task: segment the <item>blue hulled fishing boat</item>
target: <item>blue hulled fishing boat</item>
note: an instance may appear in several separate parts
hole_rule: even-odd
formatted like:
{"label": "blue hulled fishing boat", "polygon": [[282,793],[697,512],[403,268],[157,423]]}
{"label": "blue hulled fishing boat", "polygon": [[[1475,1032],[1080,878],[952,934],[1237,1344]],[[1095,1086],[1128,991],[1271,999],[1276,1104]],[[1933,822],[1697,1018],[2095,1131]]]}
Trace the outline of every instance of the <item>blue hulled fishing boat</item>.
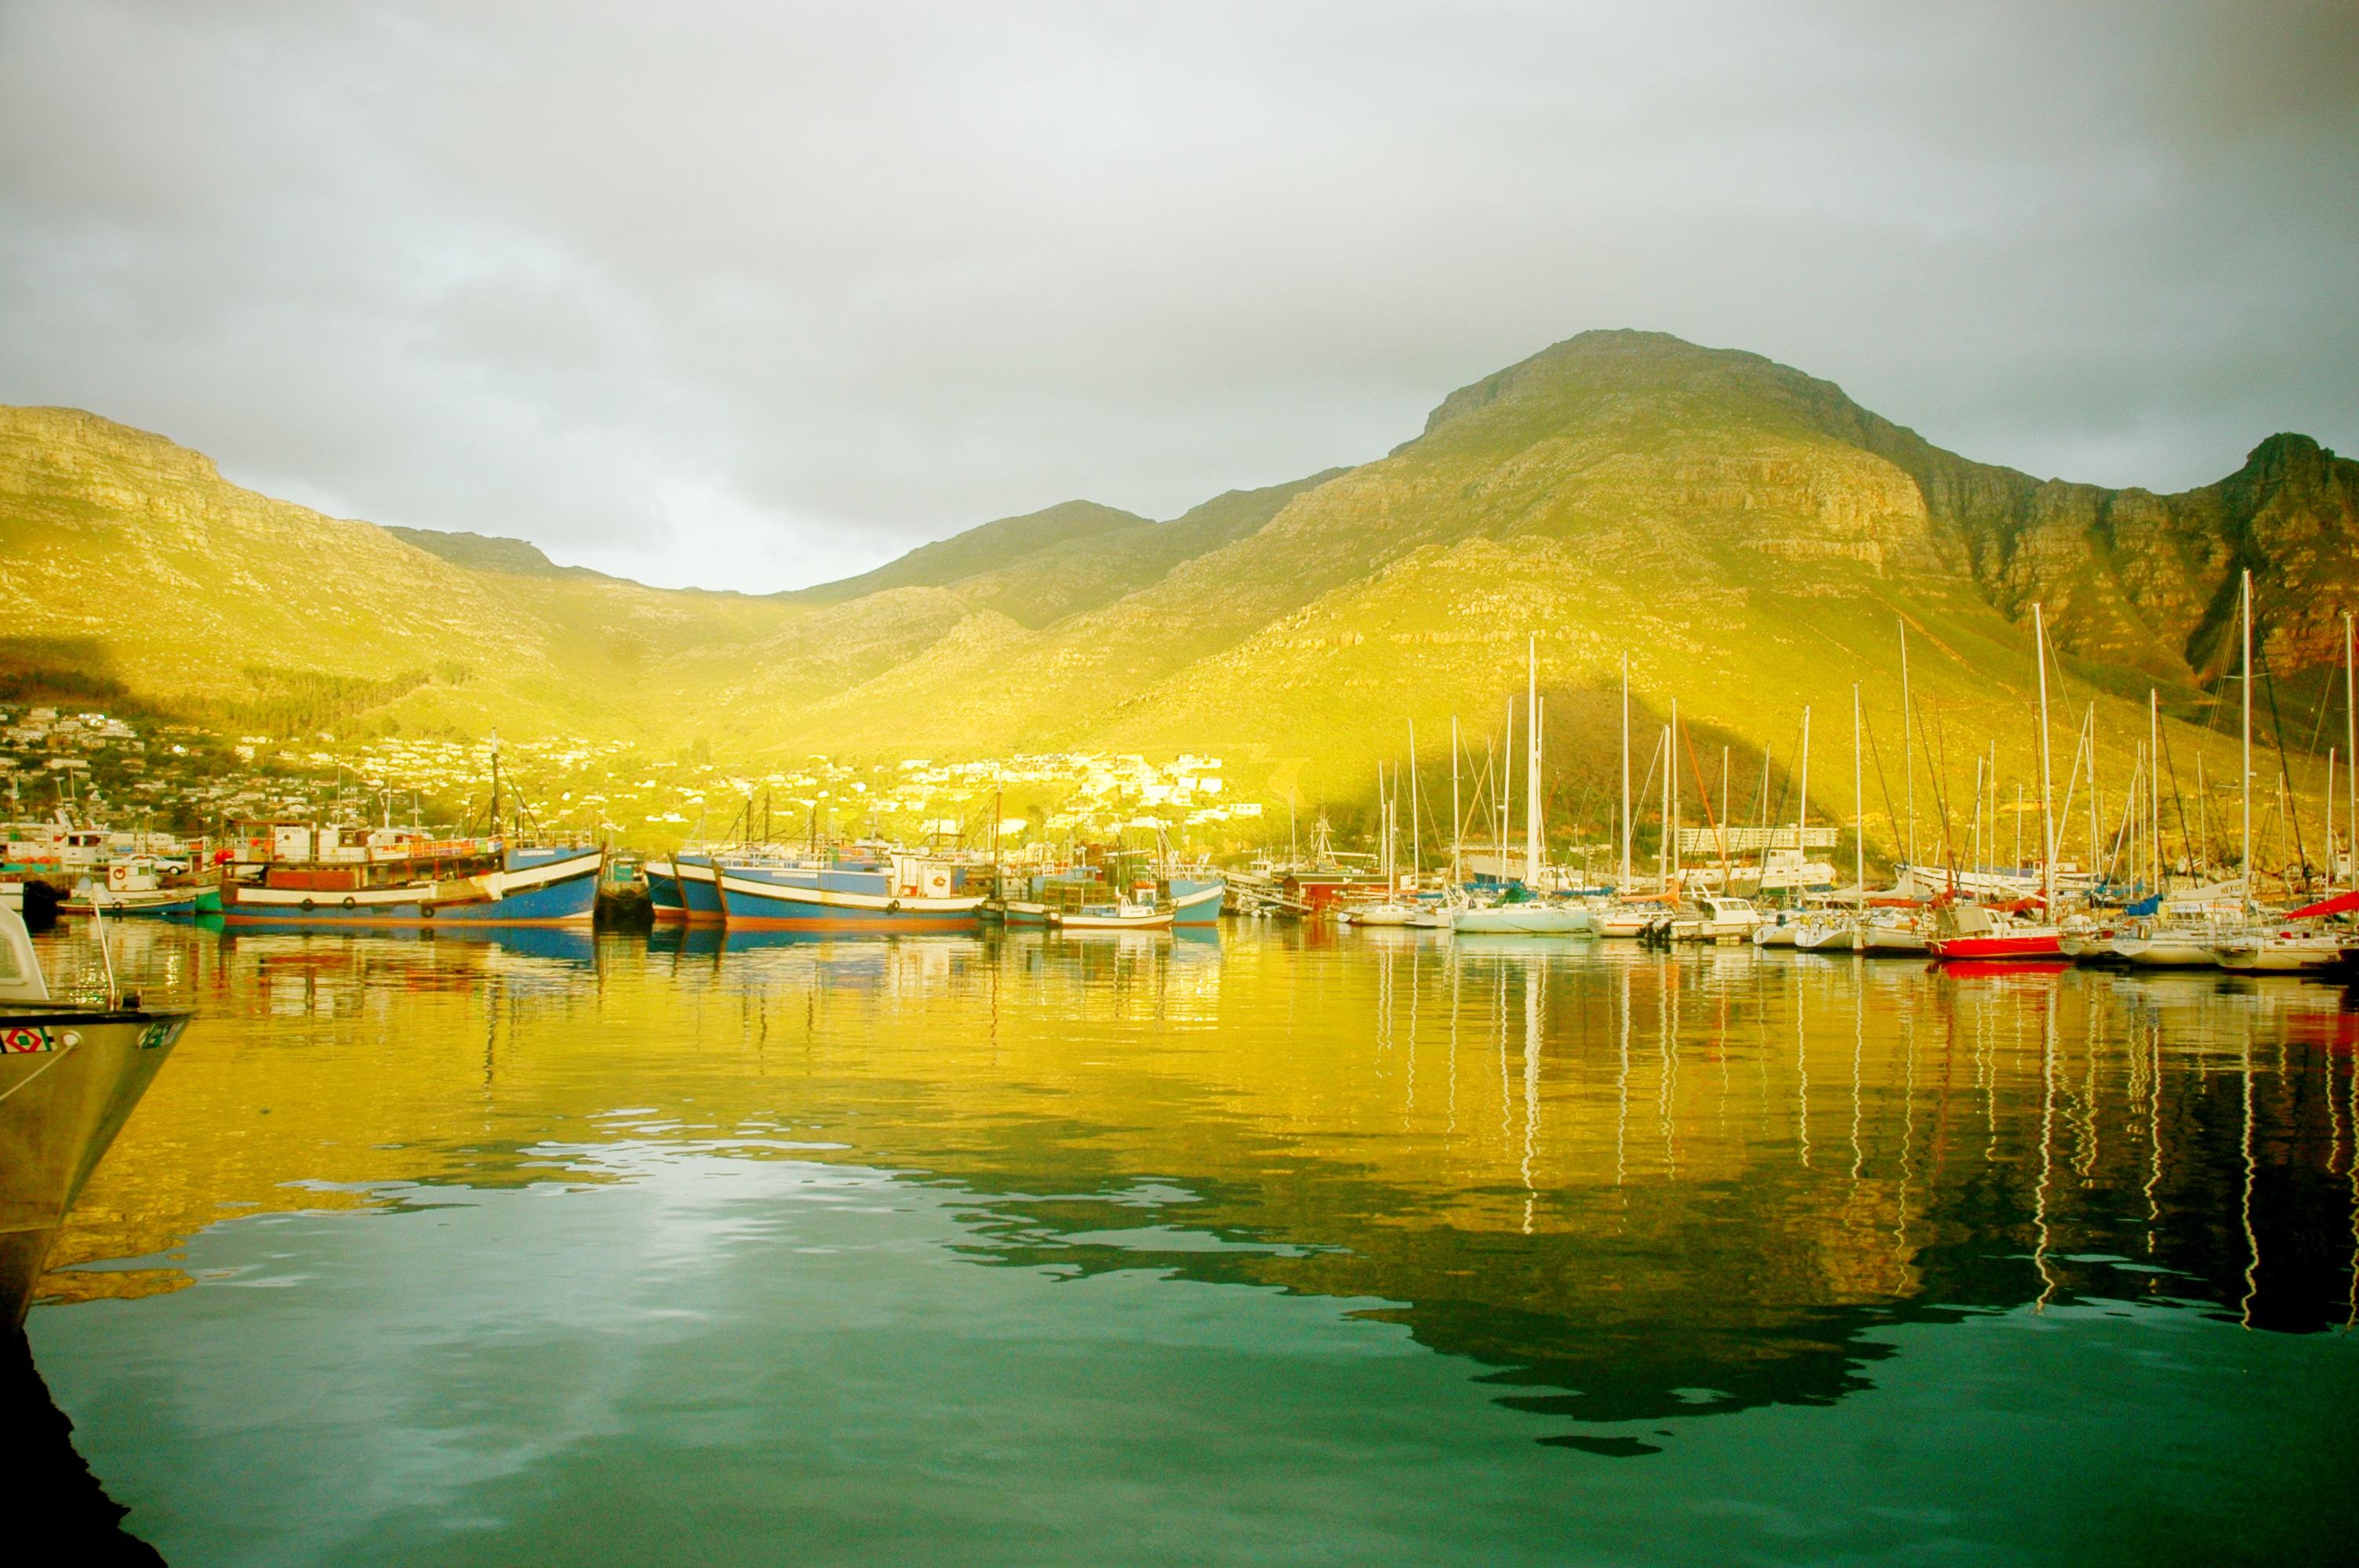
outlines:
{"label": "blue hulled fishing boat", "polygon": [[984,893],[967,891],[964,865],[930,858],[896,853],[867,860],[841,860],[797,863],[754,860],[723,860],[716,867],[719,895],[728,927],[853,934],[889,934],[973,931],[979,928]]}
{"label": "blue hulled fishing boat", "polygon": [[396,829],[375,829],[356,836],[333,827],[271,824],[266,834],[243,838],[223,868],[221,892],[223,917],[232,925],[381,926],[432,925],[589,925],[605,855],[598,845],[512,846],[498,838],[433,839]]}
{"label": "blue hulled fishing boat", "polygon": [[656,920],[663,924],[720,925],[723,920],[713,852],[684,849],[670,859],[647,861],[645,869]]}

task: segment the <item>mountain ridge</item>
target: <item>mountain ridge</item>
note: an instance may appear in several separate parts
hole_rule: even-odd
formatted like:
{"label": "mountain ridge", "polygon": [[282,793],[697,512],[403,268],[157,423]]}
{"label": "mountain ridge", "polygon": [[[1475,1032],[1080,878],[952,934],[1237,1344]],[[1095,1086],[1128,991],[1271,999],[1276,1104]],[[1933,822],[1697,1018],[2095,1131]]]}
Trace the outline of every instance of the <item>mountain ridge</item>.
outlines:
{"label": "mountain ridge", "polygon": [[[2122,698],[2159,687],[2166,708],[2200,717],[2222,677],[2223,592],[2254,568],[2265,655],[2279,681],[2320,683],[2359,584],[2359,467],[2300,435],[2274,434],[2213,484],[2170,494],[2046,480],[1951,453],[1792,366],[1654,333],[1600,330],[1559,342],[1443,397],[1419,434],[1373,462],[1215,498],[1167,523],[1083,502],[987,523],[842,581],[775,596],[688,595],[557,566],[527,543],[335,521],[228,486],[202,456],[83,414],[0,410],[0,602],[27,634],[107,637],[92,599],[147,606],[158,578],[253,604],[250,614],[209,608],[198,630],[242,655],[194,659],[165,639],[115,633],[116,665],[135,686],[234,704],[256,668],[361,682],[347,723],[620,725],[782,757],[810,751],[980,754],[1058,746],[1231,750],[1261,773],[1251,787],[1360,791],[1371,759],[1398,751],[1401,724],[1496,715],[1536,636],[1555,705],[1585,713],[1629,649],[1646,723],[1669,700],[1734,745],[1777,744],[1802,701],[1839,708],[1860,680],[1875,731],[1897,738],[1890,641],[1908,623],[1919,694],[1975,732],[2020,728],[2031,601],[2044,604],[2080,700],[2097,704],[2109,748],[2143,725]],[[264,570],[253,546],[307,538],[392,588],[375,598],[337,572],[332,628],[271,603],[321,596],[309,572]],[[1573,779],[1594,770],[1597,737],[1555,724]],[[247,565],[205,574],[190,541]]]}

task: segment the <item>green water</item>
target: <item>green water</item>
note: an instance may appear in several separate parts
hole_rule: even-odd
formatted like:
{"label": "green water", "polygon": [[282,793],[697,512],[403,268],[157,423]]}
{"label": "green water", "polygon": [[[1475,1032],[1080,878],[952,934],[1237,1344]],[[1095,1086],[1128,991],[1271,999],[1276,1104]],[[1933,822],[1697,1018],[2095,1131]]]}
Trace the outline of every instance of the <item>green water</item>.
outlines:
{"label": "green water", "polygon": [[204,1011],[86,1198],[30,1329],[37,1359],[92,1468],[172,1563],[2345,1562],[2359,1483],[2353,1003],[2340,989],[2294,981],[2046,973],[1962,976],[1746,950],[1666,957],[1593,945],[1232,930],[1222,938],[831,943],[526,936],[516,943],[218,935],[154,927],[119,960]]}

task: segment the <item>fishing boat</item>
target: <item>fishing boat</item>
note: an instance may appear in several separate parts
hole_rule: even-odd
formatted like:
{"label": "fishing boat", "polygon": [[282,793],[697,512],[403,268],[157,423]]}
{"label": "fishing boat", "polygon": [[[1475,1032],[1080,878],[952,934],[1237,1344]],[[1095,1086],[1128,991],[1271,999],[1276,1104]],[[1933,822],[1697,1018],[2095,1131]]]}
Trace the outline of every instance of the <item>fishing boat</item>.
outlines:
{"label": "fishing boat", "polygon": [[669,859],[648,860],[644,868],[655,919],[660,924],[714,925],[723,921],[713,854],[709,849],[686,847]]}
{"label": "fishing boat", "polygon": [[1172,905],[1173,924],[1179,926],[1210,926],[1217,924],[1225,905],[1227,881],[1217,872],[1206,870],[1188,872],[1169,871],[1165,878],[1164,896]]}
{"label": "fishing boat", "polygon": [[590,924],[607,853],[596,844],[510,844],[495,836],[441,840],[400,827],[315,827],[308,823],[267,823],[236,838],[222,876],[222,919],[232,925],[282,925],[286,926],[429,926],[432,925],[494,925],[500,927]]}
{"label": "fishing boat", "polygon": [[1074,909],[1051,911],[1047,918],[1051,928],[1065,932],[1169,930],[1174,924],[1174,911],[1156,904],[1120,900],[1086,905]]}
{"label": "fishing boat", "polygon": [[103,881],[87,877],[77,882],[72,892],[60,906],[63,913],[83,914],[100,912],[114,915],[190,916],[200,913],[218,913],[221,907],[219,889],[191,881],[187,861],[167,862],[148,854],[118,857],[106,864]]}
{"label": "fishing boat", "polygon": [[723,862],[716,868],[725,925],[732,929],[766,929],[841,934],[909,934],[974,931],[980,927],[984,893],[967,891],[963,864],[923,856],[893,852],[804,863]]}
{"label": "fishing boat", "polygon": [[110,985],[106,999],[90,1003],[52,997],[24,923],[12,909],[0,908],[0,1329],[19,1329],[55,1237],[90,1176],[184,1029],[190,1016],[185,1010],[150,1009]]}
{"label": "fishing boat", "polygon": [[605,853],[597,844],[513,845],[499,837],[440,839],[402,828],[355,829],[304,824],[273,823],[252,826],[234,840],[220,886],[223,918],[231,925],[355,927],[396,927],[445,925],[587,925],[592,919]]}

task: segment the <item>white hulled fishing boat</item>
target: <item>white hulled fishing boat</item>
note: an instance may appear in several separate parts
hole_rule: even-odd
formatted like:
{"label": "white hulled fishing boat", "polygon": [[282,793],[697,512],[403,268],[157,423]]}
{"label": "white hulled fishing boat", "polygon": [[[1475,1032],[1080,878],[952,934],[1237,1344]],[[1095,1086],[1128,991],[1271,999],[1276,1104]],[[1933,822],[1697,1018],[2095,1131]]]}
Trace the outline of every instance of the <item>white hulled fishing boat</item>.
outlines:
{"label": "white hulled fishing boat", "polygon": [[1173,911],[1168,906],[1118,900],[1114,902],[1086,904],[1071,910],[1049,910],[1045,916],[1049,927],[1065,932],[1169,930],[1173,924]]}
{"label": "white hulled fishing boat", "polygon": [[136,997],[114,990],[97,1002],[53,998],[22,920],[11,910],[0,909],[0,1330],[20,1325],[55,1236],[79,1194],[189,1021],[187,1011],[143,1009]]}

